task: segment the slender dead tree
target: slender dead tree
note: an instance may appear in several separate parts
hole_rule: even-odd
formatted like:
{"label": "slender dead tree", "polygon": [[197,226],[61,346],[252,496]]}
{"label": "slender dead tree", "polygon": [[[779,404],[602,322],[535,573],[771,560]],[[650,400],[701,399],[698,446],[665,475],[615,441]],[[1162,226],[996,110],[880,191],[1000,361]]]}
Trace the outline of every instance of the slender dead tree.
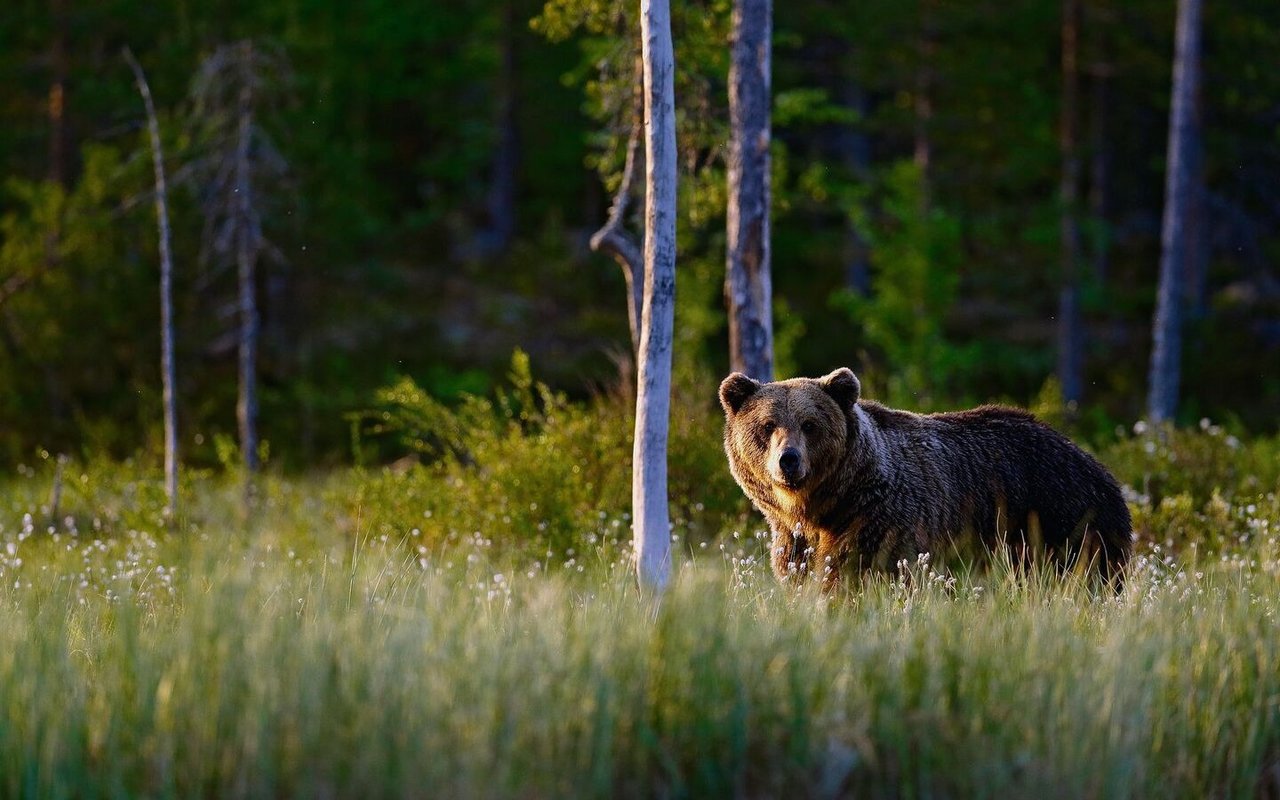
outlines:
{"label": "slender dead tree", "polygon": [[161,363],[164,440],[164,466],[167,503],[166,514],[172,520],[177,512],[177,430],[175,386],[174,327],[172,293],[172,266],[171,233],[168,214],[167,186],[163,152],[157,116],[151,92],[143,70],[130,49],[125,47],[122,54],[132,71],[145,108],[152,155],[155,185],[155,204],[159,233],[161,336]]}
{"label": "slender dead tree", "polygon": [[1204,146],[1201,133],[1203,124],[1203,89],[1201,81],[1197,81],[1196,91],[1191,100],[1190,132],[1186,139],[1186,151],[1188,180],[1187,191],[1187,211],[1184,226],[1184,267],[1185,273],[1183,289],[1188,317],[1192,320],[1202,319],[1208,310],[1208,272],[1211,253],[1208,194],[1205,182],[1205,167]]}
{"label": "slender dead tree", "polygon": [[496,91],[496,117],[497,141],[494,151],[492,171],[486,204],[489,216],[489,251],[495,254],[505,251],[516,231],[516,194],[519,163],[519,135],[517,109],[518,85],[517,45],[516,40],[519,23],[514,1],[506,0],[501,9],[500,62]]}
{"label": "slender dead tree", "polygon": [[238,105],[238,130],[235,160],[236,217],[242,221],[236,233],[236,250],[240,329],[238,363],[239,369],[239,390],[237,402],[237,419],[244,465],[247,471],[254,472],[259,468],[257,423],[258,409],[256,382],[256,366],[260,323],[256,301],[256,269],[260,223],[254,211],[249,159],[253,128],[253,85],[248,65],[252,56],[252,44],[242,41],[240,61],[241,82]]}
{"label": "slender dead tree", "polygon": [[1082,247],[1078,213],[1079,189],[1082,169],[1079,142],[1079,101],[1080,73],[1078,62],[1081,9],[1079,0],[1062,0],[1061,67],[1062,87],[1059,135],[1061,170],[1059,191],[1061,254],[1061,274],[1057,326],[1058,352],[1057,372],[1061,388],[1061,399],[1069,411],[1076,408],[1082,399],[1084,335],[1079,300],[1080,266]]}
{"label": "slender dead tree", "polygon": [[728,169],[727,250],[725,293],[728,308],[731,369],[761,381],[773,380],[773,340],[770,247],[770,107],[772,0],[734,0],[732,15],[732,50],[729,74],[729,101],[731,134]]}
{"label": "slender dead tree", "polygon": [[1161,250],[1157,304],[1153,321],[1153,345],[1149,373],[1148,416],[1152,422],[1172,421],[1177,410],[1180,375],[1182,310],[1184,301],[1182,283],[1185,277],[1185,228],[1190,209],[1192,176],[1189,153],[1198,146],[1194,107],[1200,81],[1201,21],[1201,0],[1179,0],[1173,74]]}
{"label": "slender dead tree", "polygon": [[197,182],[205,219],[204,254],[224,266],[234,263],[237,277],[237,320],[238,380],[237,419],[243,466],[246,471],[246,493],[251,489],[251,475],[259,469],[257,369],[260,322],[256,293],[258,263],[263,255],[278,262],[284,259],[263,233],[263,217],[269,201],[263,187],[279,186],[289,169],[260,122],[279,92],[279,83],[289,70],[280,55],[246,40],[219,48],[202,63],[193,88],[196,120],[204,154],[193,162],[191,173]]}
{"label": "slender dead tree", "polygon": [[674,63],[669,0],[641,0],[642,51],[645,99],[646,191],[645,197],[644,294],[639,353],[633,464],[632,506],[637,574],[641,589],[657,594],[666,588],[671,568],[667,473],[667,444],[669,427],[675,286],[677,176],[674,95]]}

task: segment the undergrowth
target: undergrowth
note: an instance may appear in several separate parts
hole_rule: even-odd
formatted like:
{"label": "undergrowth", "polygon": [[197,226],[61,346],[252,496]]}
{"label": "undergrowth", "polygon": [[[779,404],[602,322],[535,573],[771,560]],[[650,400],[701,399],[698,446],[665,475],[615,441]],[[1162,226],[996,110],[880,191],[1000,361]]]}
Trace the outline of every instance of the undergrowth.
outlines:
{"label": "undergrowth", "polygon": [[736,540],[721,553],[680,560],[672,590],[659,606],[636,595],[626,552],[595,551],[586,569],[527,570],[479,542],[419,555],[404,540],[208,526],[195,538],[133,530],[107,539],[74,529],[39,532],[27,520],[0,535],[0,794],[8,796],[485,797],[902,796],[1238,796],[1272,788],[1280,751],[1280,559],[1274,537],[1197,566],[1151,550],[1136,559],[1122,596],[1096,595],[1080,582],[998,564],[983,573],[952,575],[934,568],[927,557],[835,600],[779,586],[759,557],[761,542]]}
{"label": "undergrowth", "polygon": [[1279,439],[1239,439],[1211,424],[1189,431],[1133,430],[1098,452],[1126,485],[1140,540],[1121,595],[1098,594],[1076,580],[997,562],[987,570],[952,573],[925,557],[838,599],[783,588],[768,574],[766,535],[726,473],[714,398],[681,389],[672,438],[674,585],[660,605],[636,595],[631,571],[627,509],[630,425],[625,404],[606,395],[577,405],[535,383],[517,361],[509,389],[444,407],[405,383],[383,395],[380,422],[363,419],[363,435],[420,438],[409,461],[300,477],[260,476],[251,509],[242,509],[241,475],[185,472],[179,518],[165,521],[159,478],[145,463],[65,463],[43,453],[0,485],[0,796],[399,796],[772,796],[1203,797],[1280,793],[1280,562]]}

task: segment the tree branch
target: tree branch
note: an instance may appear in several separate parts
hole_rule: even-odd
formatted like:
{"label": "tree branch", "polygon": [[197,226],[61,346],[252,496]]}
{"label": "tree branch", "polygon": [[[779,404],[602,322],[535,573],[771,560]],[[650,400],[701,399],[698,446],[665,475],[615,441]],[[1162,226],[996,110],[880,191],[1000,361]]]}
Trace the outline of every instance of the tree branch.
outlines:
{"label": "tree branch", "polygon": [[637,353],[639,348],[641,314],[643,299],[643,264],[642,245],[625,227],[625,219],[635,180],[636,165],[640,157],[643,129],[643,95],[638,85],[634,94],[632,122],[622,176],[606,222],[589,240],[592,251],[612,256],[622,268],[628,292],[628,313],[633,353]]}
{"label": "tree branch", "polygon": [[53,265],[47,261],[32,272],[18,273],[10,276],[0,284],[0,308],[4,307],[13,296],[19,293],[36,279],[51,269]]}

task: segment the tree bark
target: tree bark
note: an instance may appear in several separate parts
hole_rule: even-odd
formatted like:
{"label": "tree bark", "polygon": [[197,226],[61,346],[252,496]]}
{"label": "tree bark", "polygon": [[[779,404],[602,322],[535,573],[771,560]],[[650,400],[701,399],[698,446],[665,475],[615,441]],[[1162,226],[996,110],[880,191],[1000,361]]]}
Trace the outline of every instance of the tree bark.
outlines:
{"label": "tree bark", "polygon": [[646,107],[646,184],[644,261],[645,265],[644,298],[638,366],[637,396],[633,462],[632,504],[637,575],[641,589],[657,594],[666,588],[671,568],[667,475],[667,445],[669,422],[675,284],[677,171],[674,108],[674,57],[671,34],[669,0],[641,0],[641,25]]}
{"label": "tree bark", "polygon": [[159,231],[161,334],[161,364],[164,437],[164,465],[166,496],[166,515],[171,519],[177,514],[177,469],[176,372],[174,350],[174,328],[172,294],[172,269],[171,232],[167,208],[167,188],[162,146],[154,103],[144,72],[130,50],[126,46],[123,55],[132,70],[146,110],[156,190],[155,205]]}
{"label": "tree bark", "polygon": [[1173,420],[1177,410],[1180,372],[1183,292],[1182,284],[1185,273],[1185,230],[1192,184],[1188,153],[1197,146],[1194,119],[1194,104],[1200,80],[1199,69],[1201,38],[1201,0],[1179,0],[1173,75],[1166,177],[1166,193],[1162,227],[1160,268],[1156,310],[1153,320],[1153,344],[1149,376],[1148,415],[1152,423]]}
{"label": "tree bark", "polygon": [[49,122],[49,152],[48,179],[52,182],[65,187],[68,182],[67,158],[68,142],[66,119],[66,87],[69,69],[67,43],[69,25],[67,0],[50,0],[49,10],[51,15],[54,32],[50,54],[51,78],[47,102],[47,111]]}
{"label": "tree bark", "polygon": [[513,2],[509,1],[503,4],[500,49],[500,68],[498,73],[496,120],[498,134],[487,201],[489,223],[487,251],[491,255],[500,254],[507,249],[515,232],[516,222],[516,192],[519,146],[517,123],[516,15]]}
{"label": "tree bark", "polygon": [[1070,412],[1082,401],[1084,333],[1079,305],[1079,267],[1081,256],[1081,235],[1077,216],[1081,170],[1078,125],[1079,70],[1078,59],[1081,12],[1079,0],[1062,0],[1062,94],[1059,136],[1060,154],[1062,162],[1059,192],[1061,252],[1061,281],[1057,322],[1058,354],[1057,369],[1063,403]]}
{"label": "tree bark", "polygon": [[239,97],[239,126],[236,158],[237,248],[239,306],[239,390],[237,404],[237,415],[243,463],[248,476],[257,471],[259,464],[258,453],[256,371],[259,320],[255,297],[257,245],[257,225],[252,203],[252,183],[250,173],[250,149],[252,130],[252,46],[246,42],[241,45],[243,49],[241,62],[244,72]]}
{"label": "tree bark", "polygon": [[1184,292],[1187,316],[1193,320],[1201,319],[1208,310],[1208,271],[1210,256],[1210,244],[1207,193],[1205,184],[1204,151],[1202,136],[1202,89],[1198,80],[1195,95],[1191,98],[1190,131],[1185,152],[1187,163],[1187,208],[1183,234],[1185,261]]}
{"label": "tree bark", "polygon": [[1109,115],[1111,69],[1107,64],[1098,63],[1093,66],[1091,84],[1090,145],[1089,212],[1094,224],[1099,227],[1099,233],[1093,237],[1091,253],[1093,278],[1101,285],[1106,283],[1109,270],[1110,242],[1111,234],[1109,229],[1111,194],[1111,155],[1108,125]]}
{"label": "tree bark", "polygon": [[725,293],[728,307],[731,369],[761,381],[773,380],[773,341],[770,242],[770,101],[772,0],[734,0],[732,15],[732,49],[729,77],[729,99],[731,138],[728,165],[727,254]]}

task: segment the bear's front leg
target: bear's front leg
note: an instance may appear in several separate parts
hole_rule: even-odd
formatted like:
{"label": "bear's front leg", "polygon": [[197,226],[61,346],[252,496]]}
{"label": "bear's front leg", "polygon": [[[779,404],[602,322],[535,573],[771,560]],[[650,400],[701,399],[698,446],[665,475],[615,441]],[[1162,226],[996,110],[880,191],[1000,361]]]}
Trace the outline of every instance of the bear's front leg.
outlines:
{"label": "bear's front leg", "polygon": [[816,547],[813,570],[815,575],[820,579],[822,588],[824,594],[829,594],[835,591],[840,585],[841,576],[844,563],[847,558],[847,547],[843,546],[841,540],[825,531],[819,535]]}
{"label": "bear's front leg", "polygon": [[812,571],[812,560],[814,549],[809,540],[798,527],[794,529],[774,529],[771,547],[771,561],[775,574],[780,581],[787,583],[801,583]]}

